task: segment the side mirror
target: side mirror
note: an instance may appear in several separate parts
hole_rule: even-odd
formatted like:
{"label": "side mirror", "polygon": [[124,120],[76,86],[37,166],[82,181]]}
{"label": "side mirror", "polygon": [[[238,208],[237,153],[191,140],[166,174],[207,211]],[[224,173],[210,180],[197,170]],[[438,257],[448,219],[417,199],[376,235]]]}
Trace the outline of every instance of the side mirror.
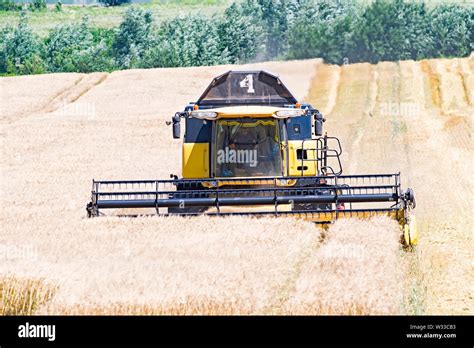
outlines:
{"label": "side mirror", "polygon": [[323,134],[323,123],[325,120],[322,115],[318,110],[314,115],[314,119],[315,135],[318,136],[322,136]]}
{"label": "side mirror", "polygon": [[173,135],[174,140],[175,139],[179,139],[180,137],[180,118],[179,114],[174,114],[176,115],[172,117]]}

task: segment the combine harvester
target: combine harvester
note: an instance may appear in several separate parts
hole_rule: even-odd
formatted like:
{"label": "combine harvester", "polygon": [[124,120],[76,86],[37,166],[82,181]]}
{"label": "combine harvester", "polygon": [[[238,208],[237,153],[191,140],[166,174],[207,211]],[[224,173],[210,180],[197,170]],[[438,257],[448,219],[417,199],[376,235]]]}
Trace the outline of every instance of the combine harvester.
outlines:
{"label": "combine harvester", "polygon": [[[328,224],[339,218],[365,218],[382,215],[388,216],[398,221],[403,229],[403,243],[408,246],[416,244],[417,238],[415,219],[410,212],[416,206],[412,189],[401,190],[400,173],[384,174],[342,175],[341,146],[338,138],[323,135],[323,124],[325,120],[320,112],[309,104],[298,102],[278,77],[263,71],[230,71],[215,78],[197,101],[186,106],[184,111],[176,113],[170,123],[174,139],[180,139],[182,119],[186,125],[182,153],[182,178],[172,174],[169,180],[92,181],[92,200],[87,206],[88,217],[100,216],[104,210],[117,209],[153,209],[153,213],[161,215],[222,215],[292,216],[323,224]],[[133,216],[147,214],[147,210],[142,212]]]}

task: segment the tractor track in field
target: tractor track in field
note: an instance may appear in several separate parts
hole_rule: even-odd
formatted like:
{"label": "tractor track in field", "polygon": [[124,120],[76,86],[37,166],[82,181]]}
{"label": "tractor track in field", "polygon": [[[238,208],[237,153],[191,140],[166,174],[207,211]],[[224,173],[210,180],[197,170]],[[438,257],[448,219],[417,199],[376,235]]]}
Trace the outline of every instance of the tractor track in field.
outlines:
{"label": "tractor track in field", "polygon": [[49,113],[53,112],[63,105],[73,103],[97,86],[105,81],[108,76],[108,73],[92,73],[83,76],[72,86],[62,91],[51,100],[41,109],[36,112],[42,112]]}
{"label": "tractor track in field", "polygon": [[321,233],[318,239],[310,239],[308,243],[300,251],[297,256],[293,261],[290,273],[289,271],[286,278],[282,283],[275,287],[275,294],[272,298],[272,301],[264,308],[262,312],[269,315],[284,315],[286,312],[289,300],[292,293],[294,292],[298,278],[300,277],[305,263],[318,248],[320,248],[325,239],[325,235],[322,228],[319,229]]}
{"label": "tractor track in field", "polygon": [[316,100],[318,109],[326,116],[330,114],[336,104],[342,71],[342,68],[336,65],[330,65],[320,64],[316,67],[316,71],[312,80],[312,88],[309,89],[308,99]]}
{"label": "tractor track in field", "polygon": [[474,67],[474,63],[467,61],[463,60],[459,62],[460,69],[460,73],[462,77],[463,83],[464,91],[467,97],[469,105],[472,106],[474,105],[474,92],[473,88],[474,82],[474,74],[472,70]]}
{"label": "tractor track in field", "polygon": [[109,74],[107,73],[93,73],[89,74],[84,74],[80,76],[71,84],[61,89],[46,101],[34,106],[27,110],[9,115],[8,125],[14,123],[21,121],[25,121],[31,117],[36,117],[36,115],[41,114],[53,113],[59,109],[64,107],[77,101],[83,96],[102,83],[106,80]]}
{"label": "tractor track in field", "polygon": [[[468,91],[471,89],[467,86],[469,78],[467,73],[463,71],[458,60],[454,60],[445,68],[437,73],[440,75],[441,87],[441,97],[443,104],[441,116],[444,123],[443,128],[452,140],[453,145],[461,149],[472,149],[474,145],[471,132],[472,128],[472,120],[473,116]],[[443,66],[439,62],[438,66]],[[454,92],[459,91],[459,93]]]}

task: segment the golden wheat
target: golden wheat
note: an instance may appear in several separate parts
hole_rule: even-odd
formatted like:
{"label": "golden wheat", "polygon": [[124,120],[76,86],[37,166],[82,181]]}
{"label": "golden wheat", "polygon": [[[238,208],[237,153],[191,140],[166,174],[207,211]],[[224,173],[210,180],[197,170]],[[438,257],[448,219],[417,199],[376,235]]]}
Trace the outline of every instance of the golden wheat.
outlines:
{"label": "golden wheat", "polygon": [[4,276],[0,278],[0,315],[33,315],[39,307],[50,301],[56,290],[55,286],[46,282],[42,279],[30,279],[18,278],[15,276]]}

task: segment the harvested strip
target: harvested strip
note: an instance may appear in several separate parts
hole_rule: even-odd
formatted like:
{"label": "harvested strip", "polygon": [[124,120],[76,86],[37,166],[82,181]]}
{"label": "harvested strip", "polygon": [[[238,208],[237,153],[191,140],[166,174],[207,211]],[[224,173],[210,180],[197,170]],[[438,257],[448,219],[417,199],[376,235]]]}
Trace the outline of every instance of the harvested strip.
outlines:
{"label": "harvested strip", "polygon": [[337,221],[329,230],[327,234],[327,241],[320,248],[316,249],[305,264],[295,287],[295,291],[287,302],[287,312],[292,314],[345,315],[402,314],[403,290],[401,284],[403,277],[399,254],[399,227],[395,222],[384,218],[377,218],[368,221],[356,220]]}

